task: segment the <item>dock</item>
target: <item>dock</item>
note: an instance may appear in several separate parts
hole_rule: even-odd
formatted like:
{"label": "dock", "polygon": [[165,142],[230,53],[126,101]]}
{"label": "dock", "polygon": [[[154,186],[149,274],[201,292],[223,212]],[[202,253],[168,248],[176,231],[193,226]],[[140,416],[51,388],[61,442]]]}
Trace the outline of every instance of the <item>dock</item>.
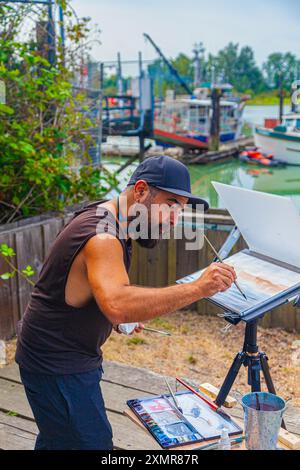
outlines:
{"label": "dock", "polygon": [[219,150],[213,151],[208,151],[197,156],[185,155],[183,156],[182,161],[186,164],[204,164],[217,161],[222,160],[233,157],[237,157],[246,147],[254,146],[254,141],[253,137],[243,137],[234,142],[222,145]]}
{"label": "dock", "polygon": [[[207,151],[200,153],[189,152],[180,147],[169,147],[165,148],[161,146],[151,143],[151,139],[147,141],[147,147],[145,153],[146,158],[151,156],[166,155],[180,160],[186,164],[204,164],[221,160],[233,157],[237,157],[239,153],[246,149],[246,147],[254,147],[254,141],[253,137],[242,137],[236,141],[220,145],[219,150]],[[102,145],[102,155],[106,157],[130,157],[131,162],[139,158],[139,154],[138,142],[133,140],[135,138],[120,138],[111,138],[107,143]]]}
{"label": "dock", "polygon": [[[165,391],[165,384],[163,376],[144,369],[104,360],[104,373],[101,385],[108,417],[112,425],[114,437],[114,449],[119,450],[159,450],[160,448],[156,441],[147,433],[124,415],[127,400],[140,397],[145,397],[160,394]],[[14,363],[0,369],[0,450],[33,450],[38,431],[19,376],[18,366]],[[285,415],[285,422],[288,430],[300,437],[300,409],[289,405]],[[241,406],[227,410],[237,420],[241,420],[242,416]],[[170,378],[170,385],[175,388],[175,378]]]}

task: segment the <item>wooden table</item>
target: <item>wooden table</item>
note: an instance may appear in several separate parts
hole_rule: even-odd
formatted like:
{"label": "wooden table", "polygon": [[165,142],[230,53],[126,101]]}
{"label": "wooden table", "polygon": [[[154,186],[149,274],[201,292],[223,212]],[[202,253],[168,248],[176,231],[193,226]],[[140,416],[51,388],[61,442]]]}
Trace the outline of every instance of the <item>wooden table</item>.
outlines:
{"label": "wooden table", "polygon": [[[114,445],[116,449],[134,450],[138,449],[149,450],[160,450],[161,448],[149,433],[145,433],[143,429],[130,420],[123,413],[128,399],[159,394],[165,389],[164,377],[147,370],[111,362],[104,362],[104,374],[101,384],[108,416],[114,432]],[[17,365],[13,364],[0,370],[0,449],[33,449],[36,437],[38,431],[20,379]],[[300,410],[290,406],[285,415],[285,420],[288,430],[300,436]],[[241,419],[243,414],[241,408],[236,406],[230,413],[234,418]],[[171,386],[175,388],[175,379],[170,379]]]}
{"label": "wooden table", "polygon": [[[199,443],[189,444],[174,447],[168,450],[175,451],[180,451],[182,452],[188,450],[200,450],[201,447],[204,447],[209,444],[216,443],[220,440],[218,439],[214,439],[212,440],[207,440]],[[146,433],[151,436],[155,443],[156,441],[150,434],[133,412],[132,410],[128,409],[124,410],[124,415],[126,416],[134,423]],[[234,445],[231,450],[247,450],[245,445],[245,441]],[[243,429],[243,421],[239,418],[234,418],[235,422]],[[285,450],[289,450],[289,448],[280,442],[278,442],[278,447]],[[233,438],[242,436],[242,434],[231,437]],[[229,415],[228,410],[226,411]]]}

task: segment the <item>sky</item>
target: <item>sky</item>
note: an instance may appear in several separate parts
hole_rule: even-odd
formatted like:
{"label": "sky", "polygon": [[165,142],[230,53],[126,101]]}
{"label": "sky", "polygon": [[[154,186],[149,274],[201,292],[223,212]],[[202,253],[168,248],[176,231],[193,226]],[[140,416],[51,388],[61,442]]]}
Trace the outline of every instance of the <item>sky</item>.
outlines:
{"label": "sky", "polygon": [[140,50],[144,59],[156,59],[156,54],[151,45],[144,40],[143,32],[148,33],[160,47],[167,57],[175,57],[180,51],[192,56],[193,45],[197,42],[203,42],[207,52],[216,53],[230,41],[244,45],[249,45],[254,49],[256,60],[260,66],[270,53],[276,51],[291,51],[300,57],[300,0],[115,0],[72,0],[72,5],[79,16],[89,16],[101,29],[100,40],[102,44],[93,46],[92,55],[94,59],[105,61],[115,60],[119,50],[122,60],[135,60]]}

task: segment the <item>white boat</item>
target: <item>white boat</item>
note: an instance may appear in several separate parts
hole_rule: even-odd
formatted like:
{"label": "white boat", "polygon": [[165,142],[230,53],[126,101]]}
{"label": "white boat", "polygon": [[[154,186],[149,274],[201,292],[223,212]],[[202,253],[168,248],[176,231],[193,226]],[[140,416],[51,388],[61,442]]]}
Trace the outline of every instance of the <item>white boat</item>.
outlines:
{"label": "white boat", "polygon": [[261,126],[255,126],[254,136],[255,144],[263,154],[273,154],[274,158],[282,161],[288,164],[295,165],[300,165],[300,114],[288,114],[284,116],[282,124],[271,129]]}

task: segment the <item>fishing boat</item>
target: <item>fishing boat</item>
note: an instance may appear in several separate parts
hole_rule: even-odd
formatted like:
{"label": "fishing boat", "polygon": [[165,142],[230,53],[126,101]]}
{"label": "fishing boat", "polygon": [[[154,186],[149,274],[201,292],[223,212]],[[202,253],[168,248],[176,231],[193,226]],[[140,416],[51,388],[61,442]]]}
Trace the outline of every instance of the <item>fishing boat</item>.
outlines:
{"label": "fishing boat", "polygon": [[278,125],[273,128],[269,128],[265,126],[256,126],[254,132],[255,145],[265,154],[272,154],[274,158],[282,161],[287,164],[296,165],[300,165],[300,114],[286,114],[283,118],[282,124]]}
{"label": "fishing boat", "polygon": [[[213,114],[212,105],[211,92],[213,85],[209,84],[196,90],[191,98],[184,96],[173,99],[168,99],[156,106],[154,122],[154,138],[158,144],[168,146],[180,146],[189,149],[207,149],[209,145],[212,115]],[[242,115],[245,104],[245,100],[238,98],[231,93],[232,86],[228,84],[222,86],[223,95],[220,101],[220,131],[219,138],[221,143],[230,142],[237,140],[241,134],[242,120]]]}

